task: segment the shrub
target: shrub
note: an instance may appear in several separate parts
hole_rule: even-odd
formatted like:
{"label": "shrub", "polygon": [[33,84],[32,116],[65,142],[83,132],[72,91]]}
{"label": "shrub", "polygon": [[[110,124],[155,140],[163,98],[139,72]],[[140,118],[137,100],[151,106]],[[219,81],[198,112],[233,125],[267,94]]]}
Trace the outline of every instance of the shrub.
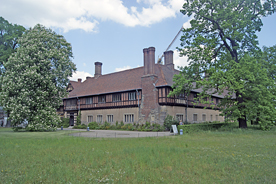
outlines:
{"label": "shrub", "polygon": [[179,124],[178,120],[177,120],[171,116],[169,115],[168,114],[164,121],[164,126],[166,130],[171,130],[171,125],[178,125]]}
{"label": "shrub", "polygon": [[86,129],[87,127],[87,125],[83,124],[79,125],[76,125],[72,128],[75,129]]}
{"label": "shrub", "polygon": [[99,126],[97,122],[90,122],[88,125],[89,128],[91,129],[95,129],[99,128]]}
{"label": "shrub", "polygon": [[228,123],[202,123],[198,124],[194,124],[184,125],[179,125],[178,128],[177,126],[179,133],[181,128],[183,131],[183,133],[187,133],[196,132],[200,131],[217,130],[224,126],[229,126],[232,124]]}

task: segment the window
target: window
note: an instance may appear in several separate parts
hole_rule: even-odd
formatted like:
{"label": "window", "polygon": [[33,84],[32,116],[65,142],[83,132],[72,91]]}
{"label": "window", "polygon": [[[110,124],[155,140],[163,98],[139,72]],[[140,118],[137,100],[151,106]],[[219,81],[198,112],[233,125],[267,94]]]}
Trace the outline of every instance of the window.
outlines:
{"label": "window", "polygon": [[102,95],[98,97],[98,103],[105,103],[106,100],[105,95]]}
{"label": "window", "polygon": [[87,121],[88,119],[88,123],[93,122],[93,116],[89,115],[88,114]]}
{"label": "window", "polygon": [[198,97],[197,93],[193,94],[194,97],[193,98],[194,102],[198,102]]}
{"label": "window", "polygon": [[196,123],[197,119],[197,114],[193,114],[193,121],[195,121]]}
{"label": "window", "polygon": [[128,95],[128,100],[136,100],[136,92],[129,92]]}
{"label": "window", "polygon": [[70,100],[66,100],[66,106],[76,106],[77,104],[77,99],[68,99]]}
{"label": "window", "polygon": [[126,114],[125,113],[124,118],[125,123],[129,123],[134,122],[134,114]]}
{"label": "window", "polygon": [[212,96],[211,100],[211,104],[214,104],[214,98]]}
{"label": "window", "polygon": [[92,97],[88,97],[87,99],[86,97],[86,104],[92,104],[93,102],[93,98]]}
{"label": "window", "polygon": [[176,117],[178,120],[183,122],[183,114],[177,114]]}
{"label": "window", "polygon": [[206,120],[206,114],[202,114],[202,121],[205,122]]}
{"label": "window", "polygon": [[213,121],[213,115],[210,115],[210,120]]}
{"label": "window", "polygon": [[121,101],[121,94],[113,94],[112,97],[112,101],[114,102]]}
{"label": "window", "polygon": [[177,98],[184,100],[185,100],[185,93],[180,93],[182,94],[179,94]]}
{"label": "window", "polygon": [[102,115],[97,115],[97,123],[102,123],[103,122]]}
{"label": "window", "polygon": [[219,100],[220,99],[216,98],[216,104],[219,104]]}
{"label": "window", "polygon": [[113,115],[107,115],[107,122],[111,123],[112,121],[113,123]]}

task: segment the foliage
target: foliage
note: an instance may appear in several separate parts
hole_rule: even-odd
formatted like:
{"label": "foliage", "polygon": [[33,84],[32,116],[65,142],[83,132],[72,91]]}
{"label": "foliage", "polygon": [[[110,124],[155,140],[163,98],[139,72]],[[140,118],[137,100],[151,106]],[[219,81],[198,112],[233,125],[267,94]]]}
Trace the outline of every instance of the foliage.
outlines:
{"label": "foliage", "polygon": [[73,129],[86,129],[87,127],[87,125],[83,124],[79,124],[81,125],[77,125],[73,126]]}
{"label": "foliage", "polygon": [[223,123],[217,122],[219,123],[201,123],[197,124],[181,125],[177,126],[178,130],[179,133],[181,128],[183,131],[183,133],[189,133],[201,131],[208,131],[206,130],[210,131],[217,130],[222,127],[225,126],[227,127],[228,126],[232,124],[228,123]]}
{"label": "foliage", "polygon": [[18,42],[18,38],[21,37],[25,30],[26,29],[22,26],[15,24],[11,24],[6,20],[2,17],[0,17],[0,77],[4,71],[3,64],[3,62],[7,62],[12,53],[14,53],[19,46]]}
{"label": "foliage", "polygon": [[89,128],[92,129],[97,129],[99,126],[97,122],[90,122],[88,125]]}
{"label": "foliage", "polygon": [[200,88],[202,89],[201,97],[207,97],[213,94],[223,95],[224,98],[219,105],[223,111],[222,114],[239,121],[239,126],[243,128],[247,127],[246,120],[259,119],[265,124],[275,119],[275,95],[274,78],[271,78],[268,71],[273,71],[268,68],[269,63],[267,59],[263,59],[263,52],[259,49],[256,32],[260,31],[263,24],[261,18],[270,15],[275,12],[275,8],[276,4],[275,0],[267,0],[263,1],[257,0],[238,0],[234,1],[224,0],[209,1],[203,0],[186,0],[181,11],[185,15],[192,16],[191,27],[183,29],[183,35],[181,38],[181,44],[182,48],[179,48],[181,55],[188,56],[189,60],[189,67],[181,68],[181,72],[174,77],[173,92],[169,95],[177,95],[182,92]]}
{"label": "foliage", "polygon": [[60,127],[63,126],[63,128],[68,128],[70,126],[69,123],[69,118],[62,118],[61,121],[57,126],[58,128],[62,128]]}
{"label": "foliage", "polygon": [[78,114],[76,121],[76,125],[81,125],[81,111],[79,111]]}
{"label": "foliage", "polygon": [[171,130],[171,126],[174,125],[178,125],[179,123],[177,119],[173,118],[173,116],[169,115],[168,114],[164,121],[164,128],[167,130]]}
{"label": "foliage", "polygon": [[62,36],[57,34],[50,29],[48,29],[40,25],[36,25],[34,28],[30,28],[18,41],[20,46],[17,50],[17,52],[12,55],[4,65],[6,71],[2,77],[2,91],[0,96],[0,100],[9,114],[13,126],[17,126],[24,121],[28,121],[27,130],[33,131],[50,130],[55,129],[56,125],[60,120],[56,112],[57,107],[59,106],[63,97],[67,94],[65,87],[68,82],[68,77],[72,76],[72,72],[76,70],[75,65],[71,60],[72,56],[72,47]]}

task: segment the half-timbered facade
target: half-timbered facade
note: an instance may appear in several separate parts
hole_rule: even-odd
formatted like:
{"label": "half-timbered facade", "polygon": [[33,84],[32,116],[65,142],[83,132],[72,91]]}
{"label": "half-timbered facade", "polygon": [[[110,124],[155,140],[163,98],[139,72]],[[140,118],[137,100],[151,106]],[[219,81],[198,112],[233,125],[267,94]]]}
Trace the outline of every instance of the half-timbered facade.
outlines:
{"label": "half-timbered facade", "polygon": [[202,104],[196,101],[199,90],[192,91],[187,98],[184,94],[174,97],[168,97],[169,92],[173,89],[171,87],[173,83],[172,79],[174,74],[176,74],[180,71],[174,69],[173,58],[173,51],[164,52],[165,64],[155,64],[155,48],[151,47],[143,50],[144,58],[144,66],[119,72],[103,75],[101,74],[102,68],[102,63],[95,61],[95,73],[94,77],[87,77],[84,82],[80,79],[76,82],[71,80],[68,86],[69,96],[63,99],[64,111],[64,116],[70,118],[70,124],[74,125],[77,116],[80,111],[82,115],[81,118],[82,123],[87,124],[92,121],[101,122],[106,122],[114,123],[117,121],[127,123],[142,123],[149,122],[162,124],[167,115],[171,115],[183,121],[198,123],[205,121],[223,121],[223,117],[219,116],[218,110],[212,107],[223,97],[219,95],[212,96],[209,100],[215,104]]}

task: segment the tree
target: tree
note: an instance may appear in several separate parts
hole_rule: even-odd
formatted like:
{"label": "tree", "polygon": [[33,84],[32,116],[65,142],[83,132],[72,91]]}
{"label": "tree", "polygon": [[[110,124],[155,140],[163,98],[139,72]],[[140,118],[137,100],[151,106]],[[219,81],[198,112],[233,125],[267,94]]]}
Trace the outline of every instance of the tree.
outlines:
{"label": "tree", "polygon": [[[262,23],[261,17],[268,16],[275,12],[276,0],[270,0],[263,1],[255,0],[187,0],[181,11],[184,15],[193,16],[193,19],[190,21],[191,27],[183,30],[183,35],[181,38],[181,44],[182,48],[179,48],[181,56],[188,56],[189,60],[189,67],[181,68],[181,73],[174,78],[174,91],[169,95],[177,95],[182,91],[186,91],[195,88],[203,88],[202,96],[207,96],[215,93],[224,94],[225,98],[221,101],[220,105],[223,115],[232,116],[238,120],[240,128],[247,128],[246,121],[260,116],[265,110],[259,111],[268,104],[271,111],[275,112],[275,105],[273,109],[273,89],[269,89],[274,81],[269,76],[266,71],[266,66],[262,51],[258,46],[258,44],[256,32],[261,31]],[[261,95],[270,94],[265,103],[261,98],[257,98],[257,94]],[[274,117],[267,115],[262,115],[263,121],[267,121]],[[254,88],[255,85],[259,85],[259,88]]]}
{"label": "tree", "polygon": [[50,29],[48,29],[40,25],[36,25],[35,27],[28,30],[26,32],[18,41],[20,46],[17,50],[8,60],[4,65],[6,71],[2,77],[2,90],[0,98],[5,108],[8,112],[13,126],[16,126],[24,121],[28,120],[27,130],[34,131],[44,131],[56,129],[56,124],[61,121],[56,112],[56,108],[61,104],[61,98],[66,96],[66,91],[65,87],[69,82],[68,77],[72,76],[72,72],[76,70],[75,64],[71,61],[72,55],[72,47],[62,36],[57,34]]}
{"label": "tree", "polygon": [[7,62],[11,54],[15,52],[19,45],[18,44],[18,38],[21,37],[25,30],[26,29],[22,26],[15,24],[14,25],[9,23],[9,22],[2,17],[0,17],[0,75],[4,72],[3,63],[3,62]]}

